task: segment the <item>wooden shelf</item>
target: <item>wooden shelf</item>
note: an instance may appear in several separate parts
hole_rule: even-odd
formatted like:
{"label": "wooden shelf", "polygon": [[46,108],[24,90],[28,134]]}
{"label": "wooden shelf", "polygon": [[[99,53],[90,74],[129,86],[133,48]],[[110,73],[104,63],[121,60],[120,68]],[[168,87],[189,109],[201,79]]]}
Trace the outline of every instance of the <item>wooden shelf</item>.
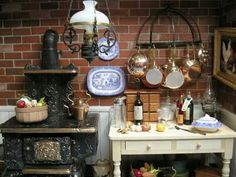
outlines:
{"label": "wooden shelf", "polygon": [[76,69],[70,69],[72,70],[68,69],[53,69],[43,70],[39,69],[41,70],[24,70],[23,73],[26,74],[77,74],[78,72],[78,70]]}

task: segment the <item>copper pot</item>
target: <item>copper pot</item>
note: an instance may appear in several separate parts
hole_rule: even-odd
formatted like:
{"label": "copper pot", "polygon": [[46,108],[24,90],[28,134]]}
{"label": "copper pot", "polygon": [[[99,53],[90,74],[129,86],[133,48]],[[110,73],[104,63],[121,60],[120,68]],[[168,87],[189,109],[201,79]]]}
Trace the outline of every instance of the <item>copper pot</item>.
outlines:
{"label": "copper pot", "polygon": [[133,54],[128,61],[128,63],[127,68],[130,74],[136,78],[140,79],[144,77],[146,72],[148,68],[148,60],[147,56],[138,49],[137,53]]}
{"label": "copper pot", "polygon": [[200,77],[202,69],[202,66],[200,62],[196,59],[195,54],[195,49],[193,45],[193,57],[191,57],[189,51],[189,47],[187,47],[187,54],[186,58],[183,63],[182,71],[184,75],[185,81],[186,82],[190,82],[194,81]]}
{"label": "copper pot", "polygon": [[184,83],[184,77],[182,72],[180,68],[176,65],[175,60],[175,56],[176,48],[174,47],[172,48],[170,48],[170,54],[169,63],[162,66],[164,78],[164,84],[163,82],[162,86],[167,87],[171,89],[176,89],[181,87]]}
{"label": "copper pot", "polygon": [[160,86],[163,81],[163,76],[162,69],[158,66],[155,65],[155,61],[153,52],[154,50],[154,48],[149,48],[148,52],[149,66],[149,67],[145,75],[146,76],[142,78],[142,82],[146,87],[153,88]]}

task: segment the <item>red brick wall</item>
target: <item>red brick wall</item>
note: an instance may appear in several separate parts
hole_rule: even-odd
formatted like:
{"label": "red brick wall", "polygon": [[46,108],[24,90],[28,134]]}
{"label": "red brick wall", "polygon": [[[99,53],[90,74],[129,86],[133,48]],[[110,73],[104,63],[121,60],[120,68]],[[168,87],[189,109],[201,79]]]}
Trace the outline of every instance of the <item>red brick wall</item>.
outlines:
{"label": "red brick wall", "polygon": [[[222,83],[218,81],[216,81],[217,91],[217,97],[219,101],[223,106],[225,108],[231,111],[232,112],[236,113],[236,91],[233,89]],[[220,25],[222,27],[236,27],[236,0],[222,0],[221,5],[222,6],[221,10]]]}
{"label": "red brick wall", "polygon": [[[0,105],[14,105],[18,94],[26,92],[25,84],[26,79],[22,72],[24,66],[28,63],[36,65],[40,65],[41,59],[41,52],[42,36],[46,29],[52,28],[58,32],[61,37],[63,30],[63,26],[68,12],[68,0],[62,0],[58,1],[54,0],[49,1],[39,0],[4,0],[0,2],[0,88]],[[135,40],[138,30],[143,22],[150,14],[154,14],[165,6],[167,0],[108,0],[109,7],[111,12],[111,17],[116,29],[121,50],[119,56],[115,59],[111,61],[103,61],[97,58],[89,65],[87,61],[81,58],[78,53],[71,54],[61,40],[58,44],[58,49],[62,51],[60,58],[60,66],[66,66],[70,63],[74,63],[79,69],[79,74],[73,81],[73,87],[76,98],[85,96],[86,88],[86,75],[90,69],[96,66],[117,66],[122,68],[126,73],[128,83],[127,86],[128,88],[133,82],[128,73],[125,65],[133,52],[134,52]],[[167,90],[173,99],[179,94],[179,91],[184,91],[189,88],[195,96],[197,92],[203,92],[206,85],[206,73],[211,74],[212,68],[212,41],[214,28],[218,26],[219,16],[219,0],[175,0],[171,1],[177,9],[178,8],[187,14],[193,16],[199,26],[203,41],[205,41],[211,54],[208,62],[204,69],[200,79],[195,83],[190,86],[185,86],[181,89],[175,90],[166,89],[162,87],[156,88],[162,92],[162,97],[165,97]],[[156,29],[157,35],[168,37],[170,32],[170,25],[161,19]],[[89,103],[92,105],[111,105],[113,101],[114,97],[98,97],[94,96],[94,100]],[[187,34],[186,27],[177,19],[179,23],[176,28],[177,32],[176,37],[182,38],[186,38]],[[165,50],[161,50],[156,53],[156,64],[159,65],[167,62],[166,57],[167,55]],[[73,12],[82,9],[82,4],[75,0],[73,4]],[[106,12],[105,0],[100,0],[98,6],[98,10]],[[148,30],[142,33],[144,37],[148,35]]]}

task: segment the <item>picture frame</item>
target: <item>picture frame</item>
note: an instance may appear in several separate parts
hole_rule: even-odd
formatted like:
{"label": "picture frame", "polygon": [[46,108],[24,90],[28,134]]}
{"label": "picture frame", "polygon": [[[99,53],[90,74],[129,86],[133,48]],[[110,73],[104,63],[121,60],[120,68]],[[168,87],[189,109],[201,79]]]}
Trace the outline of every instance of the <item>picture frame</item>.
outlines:
{"label": "picture frame", "polygon": [[213,75],[214,77],[222,82],[235,90],[236,90],[236,28],[226,27],[224,28],[216,28],[214,32],[214,56],[213,71]]}

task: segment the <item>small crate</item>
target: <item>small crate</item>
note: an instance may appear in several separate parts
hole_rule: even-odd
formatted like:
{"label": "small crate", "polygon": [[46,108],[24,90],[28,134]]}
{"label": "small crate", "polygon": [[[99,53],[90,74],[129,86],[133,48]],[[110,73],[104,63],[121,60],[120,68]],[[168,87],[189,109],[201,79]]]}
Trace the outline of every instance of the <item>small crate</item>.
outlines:
{"label": "small crate", "polygon": [[221,170],[217,168],[205,167],[200,167],[202,168],[197,168],[195,171],[196,177],[221,177],[221,172],[220,172]]}
{"label": "small crate", "polygon": [[124,94],[125,94],[127,98],[126,102],[127,110],[127,120],[130,121],[134,121],[134,103],[136,99],[136,96],[137,92],[140,92],[140,96],[143,103],[143,109],[144,117],[144,121],[150,122],[154,122],[158,120],[157,109],[160,108],[160,92],[155,90],[141,89],[137,90],[133,89],[135,90],[126,90]]}
{"label": "small crate", "polygon": [[40,106],[28,108],[17,108],[17,107],[15,108],[16,114],[16,118],[19,122],[26,123],[30,123],[39,122],[44,120],[47,119],[48,115],[48,107],[47,105],[45,106]]}

